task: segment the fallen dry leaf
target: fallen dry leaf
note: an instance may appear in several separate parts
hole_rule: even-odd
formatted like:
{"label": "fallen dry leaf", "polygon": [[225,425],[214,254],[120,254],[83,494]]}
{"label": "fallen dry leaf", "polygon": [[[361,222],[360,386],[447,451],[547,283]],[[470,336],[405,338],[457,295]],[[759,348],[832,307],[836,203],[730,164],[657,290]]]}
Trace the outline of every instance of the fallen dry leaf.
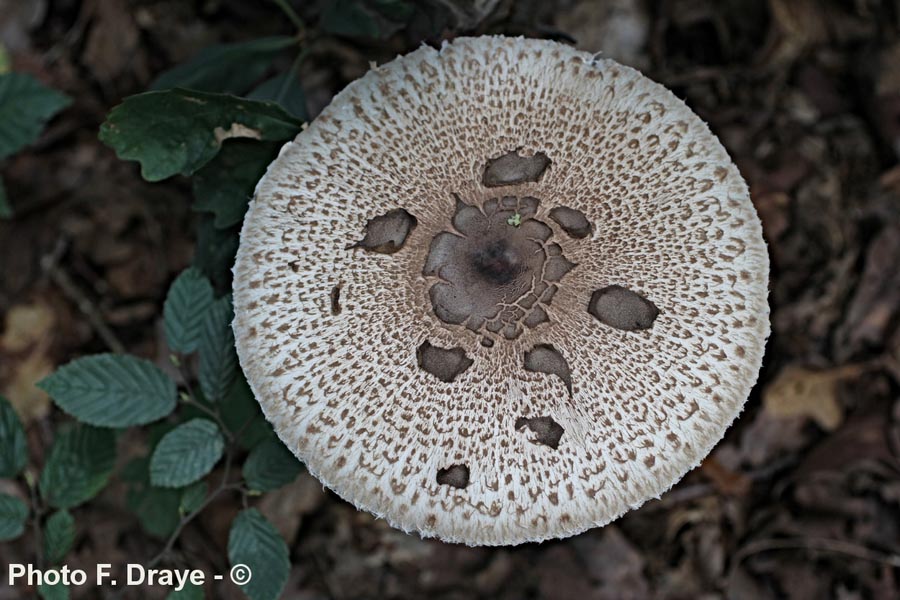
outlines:
{"label": "fallen dry leaf", "polygon": [[2,336],[0,336],[0,351],[11,354],[24,351],[45,339],[52,330],[56,321],[52,308],[45,304],[35,303],[36,304],[18,305],[14,306],[7,312]]}
{"label": "fallen dry leaf", "polygon": [[717,460],[714,456],[708,456],[701,464],[701,471],[708,477],[715,488],[721,493],[726,495],[739,496],[745,495],[749,492],[752,485],[751,479],[745,474],[730,469]]}
{"label": "fallen dry leaf", "polygon": [[137,73],[142,79],[146,77],[146,65],[143,55],[138,52],[140,34],[128,7],[122,0],[94,0],[87,4],[85,10],[89,11],[93,23],[90,29],[82,60],[98,80],[105,83],[111,82],[127,69]]}
{"label": "fallen dry leaf", "polygon": [[824,371],[817,371],[795,366],[789,366],[782,370],[773,382],[768,385],[763,392],[763,403],[765,411],[770,415],[778,418],[805,417],[810,419],[826,431],[834,431],[843,422],[843,411],[837,397],[837,384],[842,380],[861,373],[862,367],[855,365]]}
{"label": "fallen dry leaf", "polygon": [[322,485],[304,470],[294,482],[277,490],[264,495],[258,506],[259,509],[289,543],[293,543],[303,516],[315,511],[322,503],[326,496]]}
{"label": "fallen dry leaf", "polygon": [[846,311],[844,321],[836,333],[836,354],[841,360],[884,345],[886,340],[896,325],[896,319],[900,306],[900,272],[897,268],[897,259],[900,254],[900,223],[885,228],[876,236],[869,246],[866,256],[865,267],[852,299]]}
{"label": "fallen dry leaf", "polygon": [[55,314],[50,306],[40,302],[30,304],[22,304],[11,307],[5,316],[2,336],[0,336],[0,390],[10,401],[24,422],[45,416],[49,409],[49,397],[34,385],[38,381],[52,372],[54,364],[48,355],[57,321]]}
{"label": "fallen dry leaf", "polygon": [[221,127],[215,127],[214,133],[217,143],[221,145],[226,139],[235,138],[239,138],[262,139],[260,131],[235,122],[231,124],[227,130]]}

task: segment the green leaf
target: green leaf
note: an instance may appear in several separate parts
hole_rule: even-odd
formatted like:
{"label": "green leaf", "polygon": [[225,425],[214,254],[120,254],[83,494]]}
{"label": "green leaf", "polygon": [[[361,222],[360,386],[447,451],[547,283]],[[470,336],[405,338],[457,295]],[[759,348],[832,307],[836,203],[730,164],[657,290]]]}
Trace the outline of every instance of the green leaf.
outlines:
{"label": "green leaf", "polygon": [[60,581],[54,585],[52,585],[42,582],[38,587],[39,596],[45,600],[69,600],[69,588],[63,584],[61,578]]}
{"label": "green leaf", "polygon": [[414,8],[410,3],[403,0],[327,0],[324,4],[319,25],[322,30],[338,35],[357,37],[385,38],[398,31],[413,14]]}
{"label": "green leaf", "polygon": [[94,426],[119,428],[145,424],[165,417],[174,410],[177,400],[177,385],[164,373],[149,361],[131,356],[107,354],[101,354],[73,360],[36,384],[49,394],[60,408],[80,421]]}
{"label": "green leaf", "polygon": [[224,398],[233,382],[237,369],[237,360],[234,345],[234,337],[231,325],[233,318],[233,310],[230,294],[215,301],[208,312],[204,321],[200,342],[200,361],[198,377],[201,390],[208,401],[215,403],[219,402]]}
{"label": "green leaf", "polygon": [[150,480],[153,486],[172,488],[184,486],[192,483],[209,473],[221,457],[224,449],[224,439],[217,425],[208,419],[197,418],[180,425],[164,436],[153,452],[150,464]]}
{"label": "green leaf", "polygon": [[18,73],[7,73],[0,76],[0,159],[6,158],[37,139],[48,120],[59,111],[69,105],[71,101],[68,97],[45,86],[29,75]]}
{"label": "green leaf", "polygon": [[265,492],[273,490],[290,483],[294,480],[302,469],[302,465],[280,440],[272,439],[264,442],[255,447],[250,453],[243,467],[243,475],[249,488],[254,491]]}
{"label": "green leaf", "polygon": [[208,491],[208,486],[206,482],[201,480],[183,489],[181,493],[179,508],[180,514],[185,515],[190,513],[200,508],[206,499]]}
{"label": "green leaf", "polygon": [[237,442],[245,449],[252,449],[267,439],[277,439],[271,426],[263,415],[259,404],[255,399],[243,374],[239,373],[226,398],[221,406],[222,414],[222,419],[229,431],[235,434],[241,432]]}
{"label": "green leaf", "polygon": [[0,494],[0,541],[7,541],[12,540],[18,537],[24,532],[25,524],[29,511],[27,505],[18,498],[5,494]]}
{"label": "green leaf", "polygon": [[178,525],[181,517],[179,512],[180,490],[155,487],[146,484],[134,486],[128,490],[127,501],[129,507],[137,516],[142,528],[150,535],[159,539],[167,539]]}
{"label": "green leaf", "polygon": [[229,535],[228,548],[229,561],[232,567],[239,564],[246,565],[252,574],[250,581],[240,587],[251,600],[273,600],[278,598],[287,580],[290,570],[290,563],[287,545],[272,525],[254,507],[240,512],[232,524]]}
{"label": "green leaf", "polygon": [[297,40],[293,37],[275,36],[244,42],[214,45],[202,50],[189,61],[163,73],[150,85],[151,90],[164,90],[177,87],[210,92],[228,93],[238,95],[243,93],[267,71],[273,58],[286,49],[297,44]]}
{"label": "green leaf", "polygon": [[151,458],[144,456],[132,460],[122,469],[121,478],[130,483],[126,497],[127,505],[136,515],[142,527],[149,535],[161,539],[168,538],[177,526],[180,520],[179,505],[183,490],[153,487],[150,484],[149,467]]}
{"label": "green leaf", "polygon": [[276,103],[292,115],[303,121],[308,121],[309,117],[306,105],[306,97],[296,72],[292,68],[291,70],[267,80],[254,89],[247,97],[253,100],[270,101]]}
{"label": "green leaf", "polygon": [[197,268],[188,268],[179,275],[169,289],[164,305],[164,325],[168,346],[172,351],[187,354],[196,351],[199,341],[201,327],[206,313],[213,301],[213,290],[211,284]]}
{"label": "green leaf", "polygon": [[215,227],[213,215],[201,214],[197,226],[197,237],[193,265],[200,269],[213,283],[216,290],[224,290],[231,289],[232,271],[239,242],[239,228],[220,229]]}
{"label": "green leaf", "polygon": [[0,177],[0,219],[10,219],[13,215],[13,210],[7,198],[6,191],[2,177]]}
{"label": "green leaf", "polygon": [[166,596],[166,600],[204,600],[204,594],[203,587],[195,585],[189,582],[186,582],[180,591],[173,590]]}
{"label": "green leaf", "polygon": [[55,508],[72,508],[94,497],[106,484],[113,469],[115,457],[115,436],[112,430],[92,427],[84,425],[75,425],[58,429],[56,436],[40,478],[40,489],[43,497],[49,505]]}
{"label": "green leaf", "polygon": [[219,154],[210,162],[195,174],[192,181],[195,200],[193,208],[197,211],[214,213],[216,228],[226,228],[241,222],[247,209],[257,183],[265,172],[268,166],[277,156],[280,144],[245,140],[234,140],[224,144]]}
{"label": "green leaf", "polygon": [[150,92],[129,97],[111,111],[100,131],[100,140],[113,148],[121,159],[141,162],[141,174],[147,181],[160,181],[176,174],[191,175],[215,157],[225,139],[236,138],[249,138],[267,141],[281,141],[293,138],[300,130],[301,122],[288,114],[280,107],[274,104],[243,99],[232,96],[179,89],[159,92]]}
{"label": "green leaf", "polygon": [[0,478],[12,478],[18,475],[25,466],[27,461],[27,449],[24,429],[18,416],[11,404],[6,398],[0,396]]}
{"label": "green leaf", "polygon": [[75,534],[75,525],[73,516],[66,510],[61,510],[54,513],[47,519],[44,529],[44,551],[46,560],[52,565],[61,561],[70,550],[74,542]]}

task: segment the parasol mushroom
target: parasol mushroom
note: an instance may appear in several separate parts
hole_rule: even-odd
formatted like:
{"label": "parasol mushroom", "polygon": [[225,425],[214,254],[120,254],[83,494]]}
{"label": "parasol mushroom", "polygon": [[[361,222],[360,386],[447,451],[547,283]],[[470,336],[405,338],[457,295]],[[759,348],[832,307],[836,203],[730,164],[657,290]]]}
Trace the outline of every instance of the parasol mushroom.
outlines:
{"label": "parasol mushroom", "polygon": [[459,38],[437,50],[426,46],[373,70],[341,92],[311,125],[283,149],[259,184],[243,226],[234,282],[236,344],[242,366],[261,407],[283,441],[323,483],[351,502],[401,529],[473,545],[513,544],[571,535],[605,524],[667,490],[708,453],[740,411],[757,377],[769,328],[767,297],[768,259],[759,221],[739,172],[709,128],[673,94],[632,69],[552,42],[499,37]]}

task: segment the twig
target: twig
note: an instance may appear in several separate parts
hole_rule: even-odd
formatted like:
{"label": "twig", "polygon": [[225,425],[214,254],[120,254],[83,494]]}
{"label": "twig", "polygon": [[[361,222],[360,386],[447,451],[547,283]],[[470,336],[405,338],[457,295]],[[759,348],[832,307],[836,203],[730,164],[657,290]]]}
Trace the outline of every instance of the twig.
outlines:
{"label": "twig", "polygon": [[35,479],[31,472],[27,471],[25,474],[25,479],[29,492],[33,518],[33,531],[36,559],[38,569],[43,569],[45,560],[42,542],[43,538],[41,522],[44,512],[44,510],[37,493]]}
{"label": "twig", "polygon": [[73,281],[66,271],[59,266],[59,261],[65,250],[65,244],[61,239],[52,252],[43,256],[40,261],[41,268],[62,291],[65,296],[76,305],[81,312],[85,315],[95,332],[112,352],[122,354],[126,352],[125,348],[102,318],[99,310]]}
{"label": "twig", "polygon": [[208,416],[215,420],[215,421],[230,443],[234,441],[234,436],[226,425],[218,411],[212,409],[205,405],[197,399],[190,381],[190,375],[185,365],[186,356],[180,355],[176,355],[179,373],[186,391],[187,398],[182,401],[188,405],[196,408]]}
{"label": "twig", "polygon": [[831,552],[890,566],[896,568],[900,568],[900,555],[881,553],[860,545],[840,540],[809,537],[811,538],[802,538],[766,539],[752,542],[738,551],[735,556],[732,569],[736,568],[747,558],[755,554],[776,550],[802,550]]}
{"label": "twig", "polygon": [[211,418],[215,420],[219,427],[226,437],[230,445],[236,445],[239,441],[242,434],[252,422],[253,419],[245,421],[241,427],[233,432],[231,430],[224,421],[218,411],[210,408],[198,400],[193,390],[190,380],[190,375],[185,365],[186,356],[180,355],[176,355],[177,365],[181,379],[186,391],[187,398],[182,400],[186,404],[196,408]]}
{"label": "twig", "polygon": [[238,483],[229,484],[228,480],[230,476],[231,466],[233,458],[233,452],[230,447],[226,455],[223,475],[217,488],[210,493],[198,507],[186,515],[182,517],[175,529],[169,537],[165,545],[148,563],[146,568],[152,568],[162,560],[172,549],[186,525],[192,521],[220,494],[230,489],[236,489],[240,490],[242,484]]}

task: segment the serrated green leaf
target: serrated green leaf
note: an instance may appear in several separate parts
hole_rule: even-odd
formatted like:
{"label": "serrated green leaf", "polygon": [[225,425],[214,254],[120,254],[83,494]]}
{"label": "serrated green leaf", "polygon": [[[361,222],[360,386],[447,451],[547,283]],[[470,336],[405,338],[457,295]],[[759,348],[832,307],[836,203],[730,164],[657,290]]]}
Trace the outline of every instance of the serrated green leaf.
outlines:
{"label": "serrated green leaf", "polygon": [[13,210],[7,198],[6,189],[2,177],[0,177],[0,219],[10,219],[13,215]]}
{"label": "serrated green leaf", "polygon": [[276,76],[263,82],[248,95],[248,99],[275,102],[290,114],[303,121],[309,121],[309,116],[306,105],[306,97],[297,73],[293,69],[288,72]]}
{"label": "serrated green leaf", "polygon": [[221,457],[224,449],[224,439],[217,425],[208,419],[196,418],[179,426],[164,436],[155,449],[150,461],[150,480],[152,485],[160,487],[181,487],[192,483],[209,473]]}
{"label": "serrated green leaf", "polygon": [[302,465],[279,439],[263,441],[251,451],[243,467],[243,475],[249,488],[254,491],[265,492],[273,490],[290,483],[295,479],[302,469]]}
{"label": "serrated green leaf", "polygon": [[128,355],[99,354],[74,360],[42,380],[37,385],[51,396],[57,405],[64,411],[80,421],[94,426],[118,428],[145,424],[163,418],[174,410],[177,400],[177,385],[164,373],[149,361]]}
{"label": "serrated green leaf", "polygon": [[198,269],[192,267],[185,270],[178,276],[170,287],[164,305],[164,327],[168,345],[172,351],[187,354],[194,352],[197,348],[204,317],[213,301],[213,290],[211,284]]}
{"label": "serrated green leaf", "polygon": [[194,210],[213,213],[215,217],[215,228],[226,228],[241,222],[247,209],[257,183],[277,155],[280,144],[245,140],[234,140],[224,144],[219,154],[193,176],[192,182],[195,201],[193,205]]}
{"label": "serrated green leaf", "polygon": [[159,539],[166,539],[174,530],[180,521],[179,504],[183,489],[160,488],[151,486],[149,473],[150,457],[144,456],[132,460],[122,469],[121,478],[129,483],[126,500],[129,509],[135,513],[143,529],[150,535]]}
{"label": "serrated green leaf", "polygon": [[221,413],[222,419],[229,431],[235,434],[240,433],[237,441],[245,450],[254,448],[265,440],[276,439],[274,431],[262,413],[259,403],[255,399],[243,374],[239,372],[235,381],[221,406]]}
{"label": "serrated green leaf", "polygon": [[300,130],[301,122],[273,103],[253,101],[232,96],[179,89],[159,92],[150,92],[128,97],[110,112],[100,131],[100,140],[113,148],[121,159],[141,162],[141,174],[147,181],[158,181],[177,174],[191,175],[215,157],[225,139],[236,138],[249,138],[267,141],[281,141],[293,138]]}
{"label": "serrated green leaf", "polygon": [[85,424],[59,428],[40,478],[40,490],[43,497],[50,506],[56,508],[72,508],[94,497],[106,484],[113,469],[115,457],[115,436],[112,430],[92,427]]}
{"label": "serrated green leaf", "polygon": [[38,587],[38,593],[43,600],[68,600],[70,596],[69,588],[60,581],[54,585],[47,584],[42,582]]}
{"label": "serrated green leaf", "polygon": [[187,487],[182,490],[180,499],[179,510],[182,515],[188,514],[200,508],[206,499],[208,492],[208,486],[206,482],[201,480]]}
{"label": "serrated green leaf", "polygon": [[204,592],[202,586],[197,586],[189,582],[184,584],[181,590],[173,590],[166,596],[166,600],[204,600]]}
{"label": "serrated green leaf", "polygon": [[24,429],[18,416],[11,404],[6,398],[0,396],[0,478],[14,478],[25,467],[27,460],[27,449]]}
{"label": "serrated green leaf", "polygon": [[190,60],[163,73],[150,85],[151,90],[163,90],[178,87],[210,92],[218,92],[239,95],[243,93],[267,71],[273,58],[286,49],[298,43],[294,37],[274,36],[243,42],[214,45],[202,50]]}
{"label": "serrated green leaf", "polygon": [[47,520],[44,527],[44,551],[47,562],[52,565],[61,561],[70,550],[74,542],[75,534],[75,525],[73,516],[66,510],[61,510],[52,514]]}
{"label": "serrated green leaf", "polygon": [[143,529],[150,535],[159,539],[164,539],[171,535],[179,523],[181,517],[179,509],[181,490],[175,489],[154,487],[146,483],[132,486],[129,490],[127,496],[127,504],[137,517]]}
{"label": "serrated green leaf", "polygon": [[231,325],[233,318],[232,298],[228,295],[215,301],[206,316],[202,330],[199,349],[200,361],[198,377],[201,390],[208,401],[214,403],[220,402],[224,398],[233,382],[237,371],[237,360],[234,345],[234,337]]}
{"label": "serrated green leaf", "polygon": [[229,535],[228,548],[229,561],[232,566],[242,564],[247,566],[252,574],[250,581],[240,587],[251,600],[274,600],[278,598],[287,580],[290,570],[290,563],[287,545],[272,525],[254,507],[240,512],[232,524]]}
{"label": "serrated green leaf", "polygon": [[5,494],[0,494],[0,541],[8,541],[17,538],[24,532],[25,524],[29,511],[28,506],[18,498]]}
{"label": "serrated green leaf", "polygon": [[8,73],[0,75],[0,159],[6,158],[37,139],[49,119],[58,112],[70,104],[71,100],[66,96],[45,86],[29,75],[20,73]]}

